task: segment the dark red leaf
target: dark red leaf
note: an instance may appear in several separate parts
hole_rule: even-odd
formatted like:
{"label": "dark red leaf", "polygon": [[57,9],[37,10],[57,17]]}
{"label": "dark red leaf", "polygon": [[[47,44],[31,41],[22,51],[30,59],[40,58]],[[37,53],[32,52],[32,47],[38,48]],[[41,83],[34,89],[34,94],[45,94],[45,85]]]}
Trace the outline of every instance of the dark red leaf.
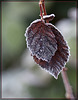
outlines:
{"label": "dark red leaf", "polygon": [[28,28],[26,32],[27,40],[27,44],[29,49],[30,49],[33,56],[35,55],[38,59],[41,59],[49,62],[51,60],[52,56],[54,56],[57,49],[57,42],[55,38],[55,36],[52,31],[51,28],[47,27],[49,26],[45,24],[46,23],[40,20],[37,20],[33,22]]}
{"label": "dark red leaf", "polygon": [[65,65],[68,60],[69,56],[69,49],[66,42],[63,37],[62,35],[55,26],[49,23],[46,23],[40,20],[37,20],[35,21],[28,27],[26,32],[27,42],[28,47],[30,50],[36,63],[40,65],[43,68],[49,72],[57,79],[58,77],[58,75],[61,71]]}

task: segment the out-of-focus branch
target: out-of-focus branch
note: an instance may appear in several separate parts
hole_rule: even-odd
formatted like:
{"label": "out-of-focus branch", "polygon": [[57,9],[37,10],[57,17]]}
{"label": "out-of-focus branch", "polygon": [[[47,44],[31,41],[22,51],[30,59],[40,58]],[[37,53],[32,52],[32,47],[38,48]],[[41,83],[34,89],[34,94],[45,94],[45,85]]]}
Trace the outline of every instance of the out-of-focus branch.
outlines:
{"label": "out-of-focus branch", "polygon": [[71,99],[75,100],[72,90],[72,86],[71,88],[67,75],[66,70],[68,69],[64,68],[63,69],[61,73],[64,84],[66,92],[66,95],[65,95],[67,99]]}

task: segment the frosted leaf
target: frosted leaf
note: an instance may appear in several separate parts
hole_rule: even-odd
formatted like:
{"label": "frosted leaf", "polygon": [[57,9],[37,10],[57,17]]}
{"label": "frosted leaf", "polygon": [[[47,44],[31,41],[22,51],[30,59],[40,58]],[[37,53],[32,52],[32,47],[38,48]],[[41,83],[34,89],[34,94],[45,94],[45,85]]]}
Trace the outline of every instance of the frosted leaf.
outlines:
{"label": "frosted leaf", "polygon": [[53,14],[49,14],[51,15],[45,15],[44,14],[43,19],[46,20],[50,21],[54,19],[55,15]]}
{"label": "frosted leaf", "polygon": [[[34,21],[33,21],[27,29],[25,34],[27,42],[27,45],[32,54],[33,58],[34,59],[36,63],[40,65],[42,69],[44,69],[49,72],[52,76],[57,79],[59,74],[65,66],[65,65],[69,58],[70,53],[69,52],[69,48],[60,31],[53,25],[49,23],[44,23],[46,22],[41,20],[42,19],[38,19]],[[52,19],[51,20],[55,17],[54,14],[50,14],[52,15],[47,16],[49,15],[43,16],[43,19],[46,20],[48,19],[48,20]]]}
{"label": "frosted leaf", "polygon": [[[48,23],[47,25],[52,31],[55,36],[55,38],[57,42],[57,48],[58,48],[54,56],[52,57],[50,62],[44,61],[41,59],[39,59],[35,56],[33,56],[34,59],[36,63],[40,65],[41,67],[42,68],[49,72],[52,76],[55,76],[53,77],[57,79],[59,74],[65,66],[65,65],[69,58],[70,53],[69,52],[69,48],[67,44],[62,35],[54,25]],[[48,53],[47,57],[49,55]],[[45,45],[46,47],[46,44]]]}
{"label": "frosted leaf", "polygon": [[40,20],[35,20],[37,21],[32,22],[30,26],[28,27],[26,31],[26,35],[25,35],[27,39],[27,45],[31,52],[34,57],[34,55],[39,59],[40,59],[44,60],[48,62],[50,62],[50,61],[52,57],[53,55],[54,57],[56,50],[57,52],[57,42],[55,38],[55,36],[52,31],[51,28],[49,28],[47,24]]}

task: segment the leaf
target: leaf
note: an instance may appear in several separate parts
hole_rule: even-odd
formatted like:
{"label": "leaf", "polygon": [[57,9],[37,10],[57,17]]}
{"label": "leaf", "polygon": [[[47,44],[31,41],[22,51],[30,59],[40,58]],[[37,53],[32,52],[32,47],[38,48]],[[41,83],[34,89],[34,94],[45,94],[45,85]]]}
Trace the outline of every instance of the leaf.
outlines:
{"label": "leaf", "polygon": [[53,25],[49,23],[46,23],[40,20],[35,20],[37,21],[32,22],[30,26],[28,27],[26,32],[27,42],[28,47],[30,50],[32,54],[33,58],[37,64],[39,64],[41,67],[42,68],[46,70],[53,76],[57,79],[59,74],[65,66],[66,62],[68,61],[69,55],[69,48],[60,31],[58,31],[58,29]]}
{"label": "leaf", "polygon": [[33,56],[36,55],[37,58],[39,59],[46,60],[44,61],[50,62],[50,61],[52,57],[53,56],[54,56],[57,49],[57,42],[55,38],[55,36],[52,31],[46,24],[44,24],[46,23],[40,20],[37,20],[33,22],[28,28],[26,32],[27,39],[27,43],[28,47],[30,50]]}

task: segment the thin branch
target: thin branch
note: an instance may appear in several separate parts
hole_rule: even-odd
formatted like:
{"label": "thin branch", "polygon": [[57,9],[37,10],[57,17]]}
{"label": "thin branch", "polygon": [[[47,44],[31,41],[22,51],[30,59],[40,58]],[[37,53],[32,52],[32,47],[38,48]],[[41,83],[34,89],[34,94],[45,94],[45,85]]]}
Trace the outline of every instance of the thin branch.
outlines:
{"label": "thin branch", "polygon": [[42,20],[43,18],[42,8],[42,4],[41,0],[40,0],[39,4],[40,10],[40,14]]}
{"label": "thin branch", "polygon": [[68,69],[64,68],[63,69],[61,73],[64,84],[66,92],[66,95],[65,95],[67,99],[71,99],[75,100],[72,90],[72,86],[71,88],[67,75],[66,70]]}
{"label": "thin branch", "polygon": [[[39,3],[40,9],[40,13],[41,19],[43,19],[43,15],[47,15],[45,7],[44,0],[40,0]],[[50,21],[46,20],[47,23],[50,23],[48,22]],[[42,12],[43,9],[43,14]]]}
{"label": "thin branch", "polygon": [[43,13],[45,15],[47,15],[45,7],[44,0],[40,0],[42,1]]}

